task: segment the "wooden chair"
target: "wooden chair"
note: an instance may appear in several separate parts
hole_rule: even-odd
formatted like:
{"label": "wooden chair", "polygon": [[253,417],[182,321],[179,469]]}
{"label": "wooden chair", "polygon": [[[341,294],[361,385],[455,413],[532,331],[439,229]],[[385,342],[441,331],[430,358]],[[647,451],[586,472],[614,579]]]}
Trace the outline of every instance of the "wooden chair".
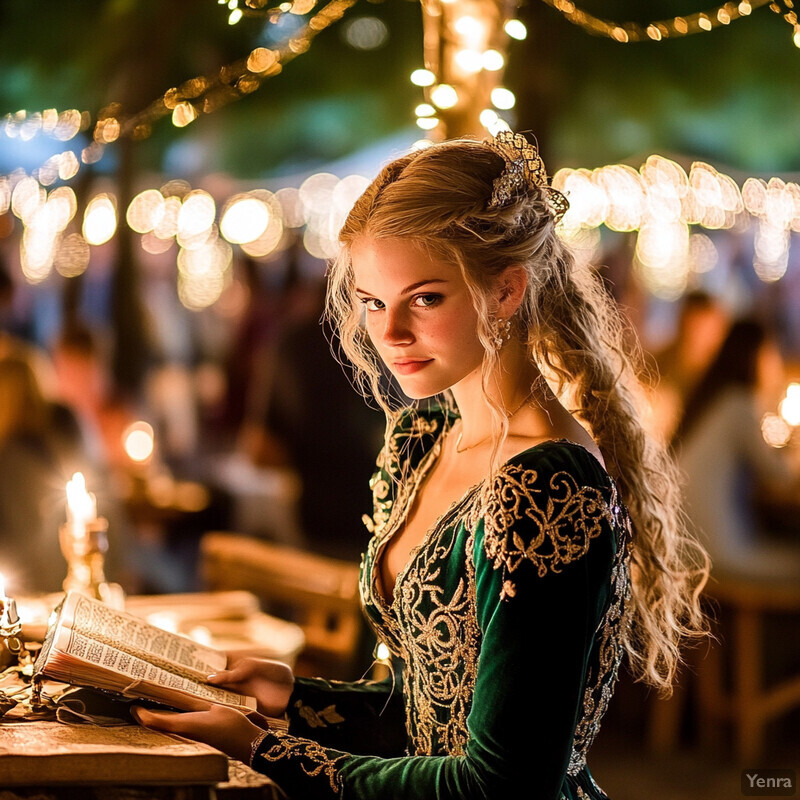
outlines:
{"label": "wooden chair", "polygon": [[200,546],[202,578],[209,590],[245,589],[259,597],[265,611],[282,616],[288,614],[305,631],[306,643],[295,668],[298,674],[317,674],[327,677],[356,678],[352,671],[357,658],[363,627],[358,588],[358,568],[356,564],[317,555],[286,546],[232,533],[212,532],[203,535]]}
{"label": "wooden chair", "polygon": [[701,740],[708,744],[717,739],[720,721],[732,723],[736,755],[742,763],[752,764],[763,755],[765,727],[768,722],[800,706],[800,674],[784,677],[767,687],[764,672],[767,643],[764,636],[764,619],[767,614],[783,614],[800,615],[800,584],[796,582],[768,582],[721,575],[713,577],[705,592],[719,607],[723,623],[716,632],[719,642],[708,648],[705,658],[697,663],[697,703]]}

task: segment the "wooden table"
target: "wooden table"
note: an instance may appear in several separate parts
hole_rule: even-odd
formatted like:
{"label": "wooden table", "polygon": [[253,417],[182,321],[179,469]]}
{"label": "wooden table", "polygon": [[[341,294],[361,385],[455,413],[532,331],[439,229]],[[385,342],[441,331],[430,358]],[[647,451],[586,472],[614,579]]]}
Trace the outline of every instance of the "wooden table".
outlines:
{"label": "wooden table", "polygon": [[71,726],[52,721],[18,721],[0,723],[0,784],[4,800],[19,798],[26,800],[82,800],[86,798],[130,800],[245,800],[283,800],[285,796],[274,782],[208,746],[136,726],[102,727],[91,725]]}

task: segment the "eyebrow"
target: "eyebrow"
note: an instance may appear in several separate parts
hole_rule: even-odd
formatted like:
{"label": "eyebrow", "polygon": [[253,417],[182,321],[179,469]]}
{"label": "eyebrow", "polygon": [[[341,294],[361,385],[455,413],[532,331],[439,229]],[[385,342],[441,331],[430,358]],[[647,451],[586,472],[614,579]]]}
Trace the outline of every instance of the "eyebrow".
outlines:
{"label": "eyebrow", "polygon": [[[400,293],[402,295],[408,294],[423,286],[437,284],[447,283],[448,281],[444,279],[432,279],[428,280],[425,280],[414,283],[404,288]],[[372,296],[371,293],[356,287],[355,289],[355,293]]]}

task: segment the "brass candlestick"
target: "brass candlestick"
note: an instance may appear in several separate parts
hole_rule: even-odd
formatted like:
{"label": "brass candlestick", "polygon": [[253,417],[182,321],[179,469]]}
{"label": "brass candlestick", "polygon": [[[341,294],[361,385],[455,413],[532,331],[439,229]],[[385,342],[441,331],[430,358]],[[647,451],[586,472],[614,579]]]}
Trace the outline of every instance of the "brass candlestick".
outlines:
{"label": "brass candlestick", "polygon": [[73,590],[96,599],[106,600],[108,586],[104,572],[104,560],[108,547],[108,521],[103,518],[97,518],[86,523],[83,531],[74,529],[69,523],[60,526],[59,533],[60,546],[68,566],[68,572],[62,585],[65,592]]}
{"label": "brass candlestick", "polygon": [[0,597],[0,637],[5,641],[7,649],[14,655],[20,655],[23,649],[22,643],[20,637],[22,625],[21,620],[18,614],[15,599],[4,597]]}

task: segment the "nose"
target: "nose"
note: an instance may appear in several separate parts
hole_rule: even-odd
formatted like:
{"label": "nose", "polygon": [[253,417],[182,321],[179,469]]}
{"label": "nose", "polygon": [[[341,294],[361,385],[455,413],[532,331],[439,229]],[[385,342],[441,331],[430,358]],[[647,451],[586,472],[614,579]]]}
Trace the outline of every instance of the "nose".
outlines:
{"label": "nose", "polygon": [[387,308],[384,314],[383,327],[381,338],[385,345],[390,346],[400,346],[412,343],[414,338],[409,322],[408,315],[401,309],[395,309]]}

